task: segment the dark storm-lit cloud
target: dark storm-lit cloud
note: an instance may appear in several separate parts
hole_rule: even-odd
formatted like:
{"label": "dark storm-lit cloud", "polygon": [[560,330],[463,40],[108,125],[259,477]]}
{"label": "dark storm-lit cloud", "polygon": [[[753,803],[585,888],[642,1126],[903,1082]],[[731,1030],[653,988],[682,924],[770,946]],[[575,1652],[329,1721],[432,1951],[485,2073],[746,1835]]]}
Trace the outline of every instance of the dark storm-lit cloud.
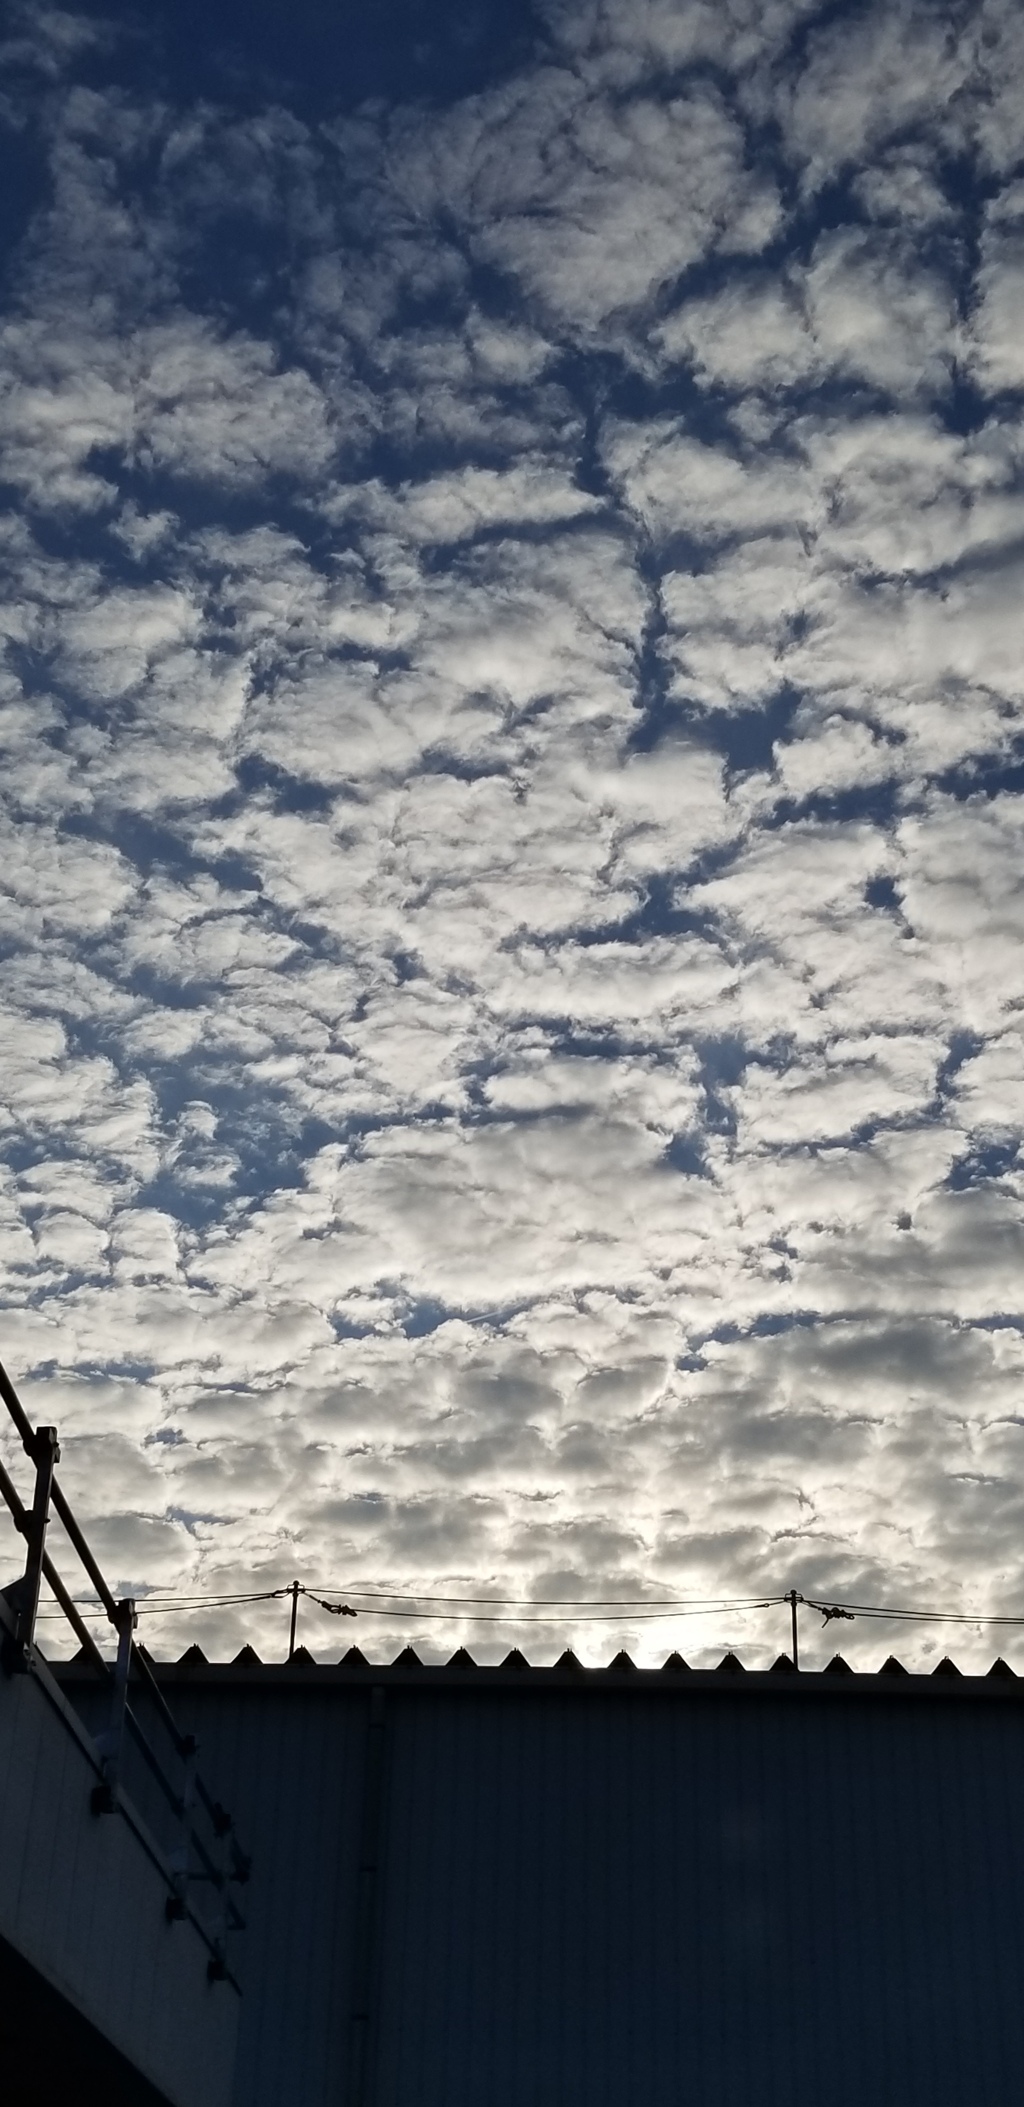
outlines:
{"label": "dark storm-lit cloud", "polygon": [[[184,56],[170,29],[22,8],[6,48],[5,151],[24,178],[0,321],[4,664],[4,1353],[34,1411],[61,1424],[67,1474],[119,1586],[274,1584],[291,1578],[525,1595],[814,1592],[1020,1606],[1022,711],[1020,662],[1024,39],[1015,7],[566,4],[500,24],[452,7],[401,57],[360,39],[334,93],[300,11],[290,73],[233,44],[232,16]],[[776,1646],[778,1635],[745,1623],[620,1627],[614,1643]],[[528,1635],[534,1650],[605,1643],[569,1615]],[[196,1630],[211,1647],[262,1636],[262,1614]]]}

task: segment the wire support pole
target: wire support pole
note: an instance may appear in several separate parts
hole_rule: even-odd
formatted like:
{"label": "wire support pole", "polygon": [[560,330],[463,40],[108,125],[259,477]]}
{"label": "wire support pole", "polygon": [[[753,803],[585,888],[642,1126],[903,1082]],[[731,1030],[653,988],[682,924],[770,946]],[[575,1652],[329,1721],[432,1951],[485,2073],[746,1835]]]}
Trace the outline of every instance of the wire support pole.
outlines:
{"label": "wire support pole", "polygon": [[791,1654],[794,1670],[800,1671],[799,1647],[798,1606],[805,1600],[795,1588],[791,1588],[785,1595],[784,1600],[789,1604],[791,1613]]}
{"label": "wire support pole", "polygon": [[299,1596],[301,1589],[301,1584],[298,1580],[294,1580],[287,1591],[291,1598],[290,1623],[288,1653],[287,1659],[291,1662],[296,1649],[297,1613]]}

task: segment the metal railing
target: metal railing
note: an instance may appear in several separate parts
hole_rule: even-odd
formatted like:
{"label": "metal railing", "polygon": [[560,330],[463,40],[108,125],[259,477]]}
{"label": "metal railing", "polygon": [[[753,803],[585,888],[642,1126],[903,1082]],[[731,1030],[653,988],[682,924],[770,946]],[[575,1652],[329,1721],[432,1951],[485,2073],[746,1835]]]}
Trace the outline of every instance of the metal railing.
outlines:
{"label": "metal railing", "polygon": [[[94,1735],[97,1781],[90,1798],[97,1818],[128,1810],[122,1781],[129,1749],[134,1751],[172,1823],[171,1840],[156,1856],[167,1885],[165,1908],[168,1920],[190,1918],[208,1948],[209,1979],[236,1981],[227,1964],[228,1935],[244,1928],[245,1920],[232,1888],[248,1879],[251,1862],[239,1843],[231,1816],[210,1790],[197,1766],[198,1746],[194,1735],[180,1730],[146,1654],[135,1641],[136,1611],[132,1598],[115,1600],[55,1474],[60,1452],[56,1427],[33,1427],[1,1362],[0,1394],[36,1473],[31,1504],[26,1506],[0,1460],[0,1493],[26,1543],[25,1572],[4,1594],[14,1614],[14,1632],[6,1631],[0,1649],[0,1665],[7,1674],[31,1672],[37,1659],[36,1623],[44,1580],[104,1688],[105,1722]],[[114,1663],[104,1657],[46,1548],[51,1511],[59,1520],[118,1639]],[[170,1759],[157,1749],[140,1716],[136,1698],[143,1697],[170,1748]],[[212,1917],[198,1905],[197,1883],[214,1903]]]}

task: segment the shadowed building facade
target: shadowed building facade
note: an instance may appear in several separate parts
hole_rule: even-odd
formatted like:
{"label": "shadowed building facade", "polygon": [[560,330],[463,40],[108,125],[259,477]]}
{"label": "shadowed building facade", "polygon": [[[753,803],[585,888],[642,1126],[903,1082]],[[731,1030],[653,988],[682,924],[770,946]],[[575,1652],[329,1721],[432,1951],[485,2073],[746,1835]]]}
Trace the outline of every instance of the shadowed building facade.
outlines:
{"label": "shadowed building facade", "polygon": [[[1024,1688],[1001,1664],[987,1678],[908,1675],[891,1663],[880,1674],[745,1672],[729,1656],[717,1671],[690,1672],[675,1656],[660,1670],[584,1670],[568,1655],[556,1668],[531,1668],[515,1653],[500,1668],[476,1668],[464,1653],[445,1668],[421,1666],[410,1652],[388,1667],[371,1667],[356,1650],[337,1666],[319,1666],[301,1652],[286,1666],[266,1666],[247,1650],[233,1665],[213,1666],[196,1649],[158,1672],[176,1711],[231,1794],[255,1861],[239,1960],[243,1991],[235,2092],[237,2107],[730,2107],[1012,2107],[1024,2086]],[[89,1717],[89,1674],[73,1665],[59,1672],[64,1691]]]}

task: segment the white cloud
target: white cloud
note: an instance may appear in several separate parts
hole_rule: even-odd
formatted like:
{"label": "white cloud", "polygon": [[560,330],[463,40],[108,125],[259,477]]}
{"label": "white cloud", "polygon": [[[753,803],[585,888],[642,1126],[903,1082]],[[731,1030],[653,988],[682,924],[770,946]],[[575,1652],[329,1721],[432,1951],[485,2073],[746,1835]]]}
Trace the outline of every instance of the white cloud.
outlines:
{"label": "white cloud", "polygon": [[489,528],[523,523],[554,526],[599,510],[599,499],[575,487],[565,473],[527,459],[511,470],[467,468],[417,484],[405,484],[394,494],[378,484],[365,484],[353,492],[346,511],[358,511],[372,528],[393,533],[412,543],[453,543],[468,539]]}
{"label": "white cloud", "polygon": [[57,931],[89,936],[104,930],[128,899],[132,889],[129,865],[116,850],[98,843],[58,834],[54,828],[41,826],[17,831],[8,824],[3,845],[4,877],[0,884],[7,897],[7,931],[9,939],[42,941]]}
{"label": "white cloud", "polygon": [[797,389],[843,374],[898,396],[943,390],[959,347],[954,299],[941,278],[923,271],[913,251],[900,240],[846,227],[819,238],[808,266],[739,282],[677,308],[655,332],[668,359],[693,363],[702,381],[747,390]]}
{"label": "white cloud", "polygon": [[43,508],[91,510],[112,502],[117,486],[86,466],[95,451],[125,448],[131,432],[131,409],[118,382],[116,355],[83,362],[81,341],[55,341],[48,326],[12,320],[5,326],[0,343],[0,454],[5,480],[20,486],[32,502]]}
{"label": "white cloud", "polygon": [[427,132],[408,122],[393,141],[388,173],[404,229],[423,224],[430,210],[457,200],[481,258],[514,274],[546,311],[573,334],[600,326],[620,310],[643,303],[709,251],[760,252],[777,227],[780,207],[772,186],[745,165],[743,134],[718,94],[709,88],[656,97],[587,93],[574,70],[551,67],[469,102]]}
{"label": "white cloud", "polygon": [[846,168],[871,160],[883,146],[923,131],[933,140],[959,143],[959,100],[971,77],[973,54],[971,37],[960,38],[951,19],[913,1],[897,8],[871,7],[811,32],[807,59],[794,82],[785,119],[788,145],[803,164],[805,185],[815,187]]}
{"label": "white cloud", "polygon": [[848,230],[821,238],[815,249],[806,281],[806,297],[823,368],[862,379],[894,393],[941,392],[957,349],[955,304],[950,290],[940,279],[919,269],[912,251]]}
{"label": "white cloud", "polygon": [[795,534],[761,533],[757,522],[749,538],[704,569],[669,571],[662,593],[669,627],[663,653],[676,670],[676,688],[708,707],[730,708],[769,697],[786,677],[788,661],[802,622],[813,614],[819,590],[803,539]]}
{"label": "white cloud", "polygon": [[668,359],[691,359],[701,377],[744,388],[794,386],[811,378],[822,360],[798,287],[777,275],[727,286],[712,296],[694,299],[672,312],[654,333]]}
{"label": "white cloud", "polygon": [[984,0],[976,16],[974,59],[975,98],[971,112],[971,122],[985,169],[1004,175],[1011,175],[1019,163],[1024,145],[1024,126],[1020,98],[1020,85],[1024,72],[1024,26],[1014,0]]}
{"label": "white cloud", "polygon": [[672,426],[652,421],[649,425],[612,427],[607,438],[608,467],[622,487],[627,502],[659,536],[683,532],[714,541],[740,535],[807,526],[814,518],[817,496],[801,462],[785,455],[763,458],[752,448],[747,459],[732,449],[714,446]]}
{"label": "white cloud", "polygon": [[1021,328],[1024,321],[1024,183],[1017,181],[988,206],[977,281],[977,302],[970,323],[966,350],[982,386],[989,390],[1018,389],[1024,386],[1024,362],[1021,355]]}
{"label": "white cloud", "polygon": [[941,1047],[918,1039],[901,1040],[877,1035],[860,1042],[832,1041],[819,1061],[804,1061],[798,1068],[779,1074],[753,1066],[733,1096],[744,1146],[789,1144],[840,1140],[876,1122],[924,1112],[932,1098]]}
{"label": "white cloud", "polygon": [[270,347],[246,337],[218,338],[207,328],[177,324],[148,334],[137,353],[135,444],[142,462],[197,481],[211,480],[244,487],[276,473],[302,482],[319,476],[330,462],[335,447],[325,398],[307,374],[295,369],[281,371]]}

